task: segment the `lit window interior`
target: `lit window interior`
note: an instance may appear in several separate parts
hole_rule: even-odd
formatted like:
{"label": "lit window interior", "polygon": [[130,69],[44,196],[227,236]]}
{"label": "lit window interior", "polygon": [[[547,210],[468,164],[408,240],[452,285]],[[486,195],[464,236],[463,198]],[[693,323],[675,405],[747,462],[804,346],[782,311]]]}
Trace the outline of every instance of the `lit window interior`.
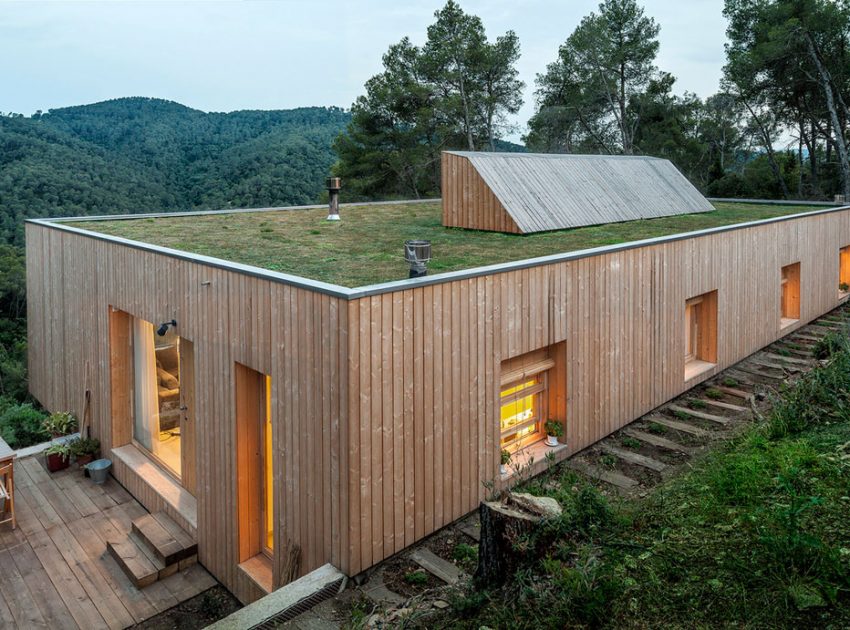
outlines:
{"label": "lit window interior", "polygon": [[536,377],[507,387],[501,391],[501,448],[509,450],[513,447],[518,447],[530,437],[539,432],[538,397],[543,389],[543,385]]}

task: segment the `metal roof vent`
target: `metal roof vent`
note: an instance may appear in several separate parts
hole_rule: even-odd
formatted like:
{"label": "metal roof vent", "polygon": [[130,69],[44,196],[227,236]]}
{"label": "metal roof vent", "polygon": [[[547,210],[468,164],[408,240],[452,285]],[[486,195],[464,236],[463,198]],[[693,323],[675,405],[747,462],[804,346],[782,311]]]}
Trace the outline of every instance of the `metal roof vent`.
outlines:
{"label": "metal roof vent", "polygon": [[339,193],[341,186],[341,179],[338,177],[331,177],[327,179],[327,187],[329,195],[329,213],[327,217],[327,221],[340,221],[339,210]]}
{"label": "metal roof vent", "polygon": [[427,264],[431,259],[431,242],[427,240],[407,240],[404,244],[404,256],[410,267],[409,278],[415,278],[427,275]]}

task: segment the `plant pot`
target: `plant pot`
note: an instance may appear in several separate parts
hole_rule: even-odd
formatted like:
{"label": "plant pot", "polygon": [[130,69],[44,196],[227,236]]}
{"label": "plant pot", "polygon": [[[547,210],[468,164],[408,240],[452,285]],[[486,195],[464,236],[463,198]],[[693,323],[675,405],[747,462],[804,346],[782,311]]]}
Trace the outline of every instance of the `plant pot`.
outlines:
{"label": "plant pot", "polygon": [[504,476],[504,475],[508,474],[508,469],[507,465],[500,465],[499,469],[500,475]]}
{"label": "plant pot", "polygon": [[69,466],[69,458],[60,454],[54,454],[47,454],[46,456],[47,470],[52,473],[65,469]]}
{"label": "plant pot", "polygon": [[546,442],[545,440],[546,445],[552,447],[557,446],[559,445],[558,436],[548,435],[546,437]]}

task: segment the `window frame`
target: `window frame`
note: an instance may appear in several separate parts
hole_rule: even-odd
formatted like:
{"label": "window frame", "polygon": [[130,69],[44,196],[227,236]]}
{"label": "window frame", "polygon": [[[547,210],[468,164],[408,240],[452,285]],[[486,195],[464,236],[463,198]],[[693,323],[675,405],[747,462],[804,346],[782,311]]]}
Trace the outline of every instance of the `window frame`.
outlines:
{"label": "window frame", "polygon": [[[555,365],[554,360],[548,357],[514,370],[509,370],[503,374],[500,382],[499,407],[499,448],[514,453],[545,438],[544,426],[549,414],[549,372]],[[532,401],[533,416],[529,419],[506,428],[502,425],[502,411],[504,407],[530,397]],[[536,427],[534,431],[505,443],[505,435],[517,433],[530,426]],[[526,388],[507,394],[504,393],[523,384],[530,383]]]}

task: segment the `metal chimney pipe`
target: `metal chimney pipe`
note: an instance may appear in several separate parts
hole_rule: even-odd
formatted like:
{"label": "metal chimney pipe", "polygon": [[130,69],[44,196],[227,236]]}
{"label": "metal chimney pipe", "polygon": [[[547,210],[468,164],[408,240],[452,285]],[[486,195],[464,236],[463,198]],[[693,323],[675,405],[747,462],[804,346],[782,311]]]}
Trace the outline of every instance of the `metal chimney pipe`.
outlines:
{"label": "metal chimney pipe", "polygon": [[404,242],[404,256],[409,265],[409,278],[415,278],[427,275],[427,264],[431,259],[431,243],[427,240],[408,240]]}
{"label": "metal chimney pipe", "polygon": [[339,193],[341,186],[341,179],[338,177],[331,177],[327,179],[327,187],[329,195],[329,213],[327,217],[327,221],[340,221],[339,210]]}

